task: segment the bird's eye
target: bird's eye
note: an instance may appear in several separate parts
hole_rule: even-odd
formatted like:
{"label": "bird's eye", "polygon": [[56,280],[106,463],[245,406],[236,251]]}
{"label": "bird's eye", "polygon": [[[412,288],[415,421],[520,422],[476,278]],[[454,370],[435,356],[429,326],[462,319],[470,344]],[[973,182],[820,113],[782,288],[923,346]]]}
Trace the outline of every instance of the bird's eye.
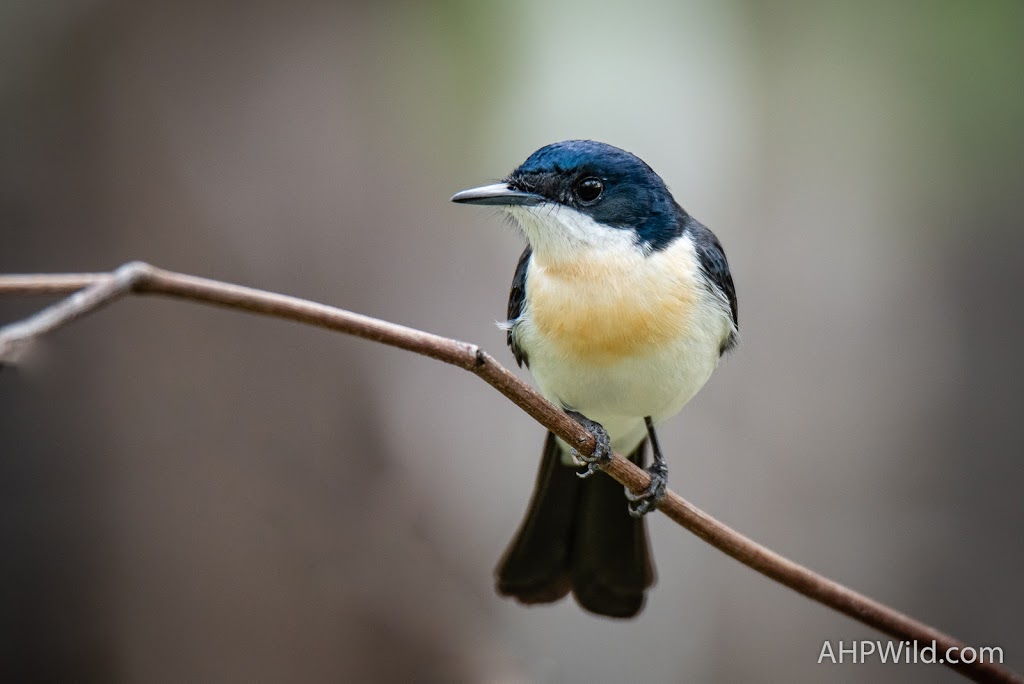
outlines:
{"label": "bird's eye", "polygon": [[602,181],[594,177],[587,177],[578,181],[575,187],[575,193],[581,202],[585,204],[593,203],[600,198],[604,188]]}

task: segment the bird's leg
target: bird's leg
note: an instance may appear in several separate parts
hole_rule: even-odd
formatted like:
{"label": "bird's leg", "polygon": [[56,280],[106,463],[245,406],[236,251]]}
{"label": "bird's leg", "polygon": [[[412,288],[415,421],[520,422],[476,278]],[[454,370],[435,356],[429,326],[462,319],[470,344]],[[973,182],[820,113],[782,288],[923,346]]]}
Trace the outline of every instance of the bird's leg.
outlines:
{"label": "bird's leg", "polygon": [[586,470],[576,474],[581,478],[588,478],[600,470],[612,460],[612,452],[610,444],[610,439],[606,430],[598,423],[587,418],[580,413],[572,410],[566,410],[566,413],[587,430],[594,435],[596,442],[594,451],[587,456],[572,448],[571,454],[574,459],[586,466]]}
{"label": "bird's leg", "polygon": [[645,421],[653,452],[654,462],[646,471],[651,476],[651,481],[647,488],[641,494],[635,494],[627,487],[625,491],[626,497],[629,502],[628,509],[631,516],[639,518],[655,509],[660,501],[664,498],[667,486],[668,469],[660,448],[654,429],[652,419],[648,416]]}

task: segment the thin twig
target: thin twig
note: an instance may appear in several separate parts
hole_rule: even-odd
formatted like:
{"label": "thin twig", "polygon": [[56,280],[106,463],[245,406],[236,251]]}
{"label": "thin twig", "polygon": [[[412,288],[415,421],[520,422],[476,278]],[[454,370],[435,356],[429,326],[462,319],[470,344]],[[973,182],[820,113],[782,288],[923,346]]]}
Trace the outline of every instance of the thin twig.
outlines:
{"label": "thin twig", "polygon": [[[477,346],[302,299],[160,269],[134,261],[109,274],[73,274],[0,276],[0,294],[74,294],[25,320],[0,328],[0,362],[16,360],[24,345],[129,293],[164,295],[258,313],[339,331],[434,358],[475,373],[544,426],[585,454],[591,454],[596,444],[591,434]],[[670,490],[657,507],[675,522],[733,558],[787,587],[895,638],[928,646],[934,641],[940,656],[950,649],[962,649],[963,642],[793,562],[724,525]],[[1008,669],[992,663],[954,663],[946,659],[945,665],[976,681],[1023,683],[1024,678]],[[604,470],[614,479],[639,494],[650,484],[648,474],[617,454]]]}

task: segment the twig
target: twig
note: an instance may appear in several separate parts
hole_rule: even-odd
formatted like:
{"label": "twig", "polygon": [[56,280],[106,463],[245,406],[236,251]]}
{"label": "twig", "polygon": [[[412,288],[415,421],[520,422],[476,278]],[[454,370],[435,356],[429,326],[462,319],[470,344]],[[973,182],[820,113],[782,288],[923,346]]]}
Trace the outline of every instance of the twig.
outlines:
{"label": "twig", "polygon": [[[592,435],[477,346],[302,299],[160,269],[134,261],[109,274],[77,274],[0,276],[0,294],[74,294],[25,320],[0,328],[0,363],[16,360],[24,345],[127,294],[160,294],[268,315],[342,332],[421,354],[473,372],[529,414],[534,419],[585,454],[591,454],[596,444]],[[935,642],[938,654],[965,646],[961,641],[793,562],[724,525],[670,490],[658,506],[669,518],[723,552],[781,584],[899,640],[916,641],[923,646]],[[953,663],[946,659],[945,665],[976,681],[1024,683],[1019,674],[994,663]],[[614,479],[639,494],[650,484],[648,474],[617,454],[605,470]]]}

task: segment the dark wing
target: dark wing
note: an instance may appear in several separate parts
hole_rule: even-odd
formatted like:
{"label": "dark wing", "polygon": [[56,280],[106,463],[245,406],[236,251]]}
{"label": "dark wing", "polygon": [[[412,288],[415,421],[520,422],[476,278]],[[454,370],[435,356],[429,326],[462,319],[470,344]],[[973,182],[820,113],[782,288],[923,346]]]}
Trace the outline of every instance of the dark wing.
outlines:
{"label": "dark wing", "polygon": [[[696,251],[701,266],[711,286],[727,299],[734,326],[738,327],[738,302],[735,288],[724,251],[716,236],[709,229],[694,221],[696,225],[692,226]],[[735,333],[731,333],[721,348],[722,354],[734,347],[737,341]]]}
{"label": "dark wing", "polygon": [[507,333],[507,343],[511,349],[518,364],[521,368],[524,363],[528,366],[528,360],[526,354],[518,345],[514,334],[515,323],[522,313],[526,297],[526,276],[529,260],[532,254],[531,246],[527,246],[523,252],[518,262],[511,287],[507,311],[508,328]]}

